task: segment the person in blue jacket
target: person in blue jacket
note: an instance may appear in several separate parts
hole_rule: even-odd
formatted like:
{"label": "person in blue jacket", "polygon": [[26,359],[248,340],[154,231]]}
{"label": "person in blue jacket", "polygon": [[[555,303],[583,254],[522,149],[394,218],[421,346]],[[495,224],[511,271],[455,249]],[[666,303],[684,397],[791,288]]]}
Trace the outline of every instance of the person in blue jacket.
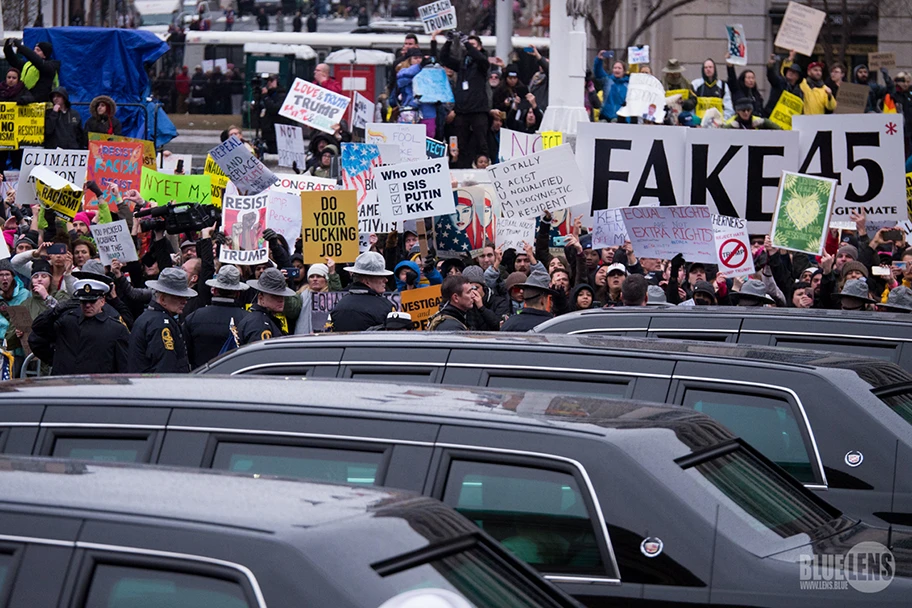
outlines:
{"label": "person in blue jacket", "polygon": [[625,104],[629,80],[625,63],[619,60],[613,61],[610,75],[605,69],[605,62],[611,59],[605,51],[600,51],[593,63],[593,73],[595,77],[603,82],[603,100],[599,120],[611,121],[616,119],[618,110]]}
{"label": "person in blue jacket", "polygon": [[425,125],[428,137],[433,139],[436,131],[436,117],[437,111],[434,103],[422,103],[415,97],[413,87],[413,80],[424,67],[423,57],[420,50],[416,48],[411,48],[407,52],[403,61],[398,68],[396,79],[398,95],[398,104],[400,108],[417,108],[419,113],[417,122],[410,111],[401,111],[399,117],[399,123],[406,123],[419,122]]}

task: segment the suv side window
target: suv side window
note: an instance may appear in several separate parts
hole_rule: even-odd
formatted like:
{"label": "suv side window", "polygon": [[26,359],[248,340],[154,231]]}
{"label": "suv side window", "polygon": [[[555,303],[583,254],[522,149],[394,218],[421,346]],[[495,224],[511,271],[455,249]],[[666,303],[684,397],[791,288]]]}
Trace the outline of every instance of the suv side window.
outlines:
{"label": "suv side window", "polygon": [[604,563],[590,513],[574,475],[566,472],[523,466],[454,459],[450,463],[442,500],[473,521],[521,559],[545,573],[602,576],[617,576]]}
{"label": "suv side window", "polygon": [[106,435],[101,435],[97,432],[65,431],[67,432],[54,432],[50,449],[46,454],[53,457],[110,462],[150,463],[154,439],[156,434],[152,432],[133,432],[113,431]]}
{"label": "suv side window", "polygon": [[491,369],[484,372],[483,376],[487,376],[485,386],[493,388],[553,391],[555,386],[560,386],[563,394],[597,395],[606,398],[619,398],[630,397],[631,379],[620,380],[593,374],[564,373],[558,372],[549,373],[532,371]]}
{"label": "suv side window", "polygon": [[249,608],[243,587],[235,581],[191,573],[107,564],[95,565],[86,599],[82,605],[85,608],[135,608],[161,606],[172,608],[196,608],[204,606],[217,606],[221,608]]}
{"label": "suv side window", "polygon": [[708,415],[721,423],[787,472],[803,483],[819,483],[810,457],[809,439],[803,429],[804,423],[795,407],[784,398],[706,388],[688,388],[684,394],[682,405]]}
{"label": "suv side window", "polygon": [[16,561],[16,556],[12,553],[0,552],[0,605],[3,605],[6,599],[8,582],[12,580],[13,571]]}

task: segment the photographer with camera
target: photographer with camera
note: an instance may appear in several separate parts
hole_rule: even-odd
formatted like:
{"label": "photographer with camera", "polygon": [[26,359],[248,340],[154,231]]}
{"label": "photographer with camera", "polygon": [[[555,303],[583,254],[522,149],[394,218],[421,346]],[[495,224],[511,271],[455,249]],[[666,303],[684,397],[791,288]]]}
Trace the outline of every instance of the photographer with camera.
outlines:
{"label": "photographer with camera", "polygon": [[[446,31],[447,41],[442,48],[439,60],[440,64],[457,72],[456,84],[454,88],[455,114],[454,126],[458,140],[459,157],[456,162],[456,168],[469,168],[477,155],[482,154],[491,157],[487,142],[487,136],[491,103],[487,93],[487,81],[490,64],[479,37],[466,35],[454,30]],[[454,43],[464,46],[465,56],[461,60],[455,56]]]}

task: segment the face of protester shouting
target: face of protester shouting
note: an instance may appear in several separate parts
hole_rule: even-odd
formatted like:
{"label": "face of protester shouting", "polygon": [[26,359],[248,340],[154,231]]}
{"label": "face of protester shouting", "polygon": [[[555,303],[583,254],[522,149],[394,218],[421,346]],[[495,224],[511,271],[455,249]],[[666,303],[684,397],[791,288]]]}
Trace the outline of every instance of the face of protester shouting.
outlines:
{"label": "face of protester shouting", "polygon": [[80,268],[89,260],[91,259],[91,252],[87,244],[81,243],[74,247],[73,255],[74,265]]}
{"label": "face of protester shouting", "polygon": [[609,264],[613,263],[614,257],[616,252],[618,248],[617,246],[611,246],[603,248],[599,251],[602,264]]}
{"label": "face of protester shouting", "polygon": [[496,257],[495,249],[490,246],[485,246],[481,254],[476,259],[480,267],[485,270],[493,265],[495,261]]}
{"label": "face of protester shouting", "polygon": [[612,75],[618,78],[622,78],[625,73],[625,65],[621,62],[614,62],[612,69]]}
{"label": "face of protester shouting", "polygon": [[258,304],[272,313],[282,313],[284,309],[284,297],[265,293],[260,293],[257,300]]}
{"label": "face of protester shouting", "polygon": [[747,70],[744,75],[744,84],[747,88],[752,89],[756,88],[756,77],[753,71]]}
{"label": "face of protester shouting", "polygon": [[810,286],[806,288],[801,288],[797,289],[793,292],[792,301],[793,305],[797,308],[811,308],[814,302],[813,295],[813,290]]}
{"label": "face of protester shouting", "polygon": [[13,275],[13,273],[7,270],[2,270],[0,273],[0,295],[5,298],[8,299],[12,297],[15,287],[15,281]]}
{"label": "face of protester shouting", "polygon": [[620,290],[626,278],[626,274],[620,271],[616,270],[607,275],[607,283],[610,291],[615,292]]}

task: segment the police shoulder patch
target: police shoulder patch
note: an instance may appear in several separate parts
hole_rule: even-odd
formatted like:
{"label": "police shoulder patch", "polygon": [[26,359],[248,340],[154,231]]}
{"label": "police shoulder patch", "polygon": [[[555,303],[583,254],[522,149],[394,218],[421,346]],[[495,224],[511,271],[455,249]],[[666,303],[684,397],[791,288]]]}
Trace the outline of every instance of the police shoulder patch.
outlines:
{"label": "police shoulder patch", "polygon": [[173,337],[169,328],[163,328],[161,334],[163,345],[166,350],[173,351],[175,349]]}

